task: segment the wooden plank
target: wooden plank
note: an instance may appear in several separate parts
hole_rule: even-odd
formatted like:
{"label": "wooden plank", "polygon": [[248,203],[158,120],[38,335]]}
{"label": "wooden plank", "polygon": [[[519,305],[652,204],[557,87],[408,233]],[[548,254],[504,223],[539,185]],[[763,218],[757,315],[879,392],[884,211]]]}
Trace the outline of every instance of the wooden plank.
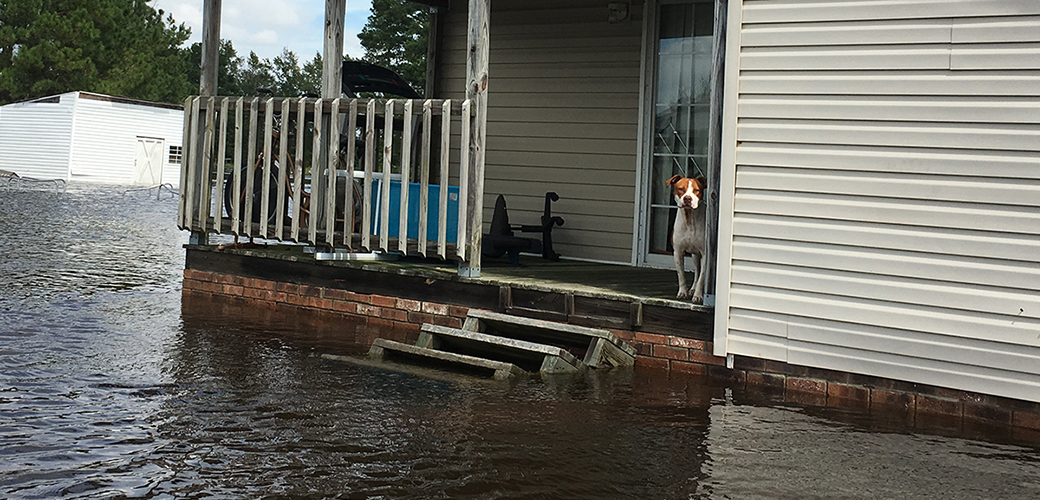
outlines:
{"label": "wooden plank", "polygon": [[460,134],[459,195],[457,250],[460,261],[468,263],[468,232],[471,225],[468,218],[469,214],[469,176],[471,132],[472,101],[466,98],[462,105],[462,112]]}
{"label": "wooden plank", "polygon": [[524,374],[523,370],[510,363],[506,363],[430,349],[407,345],[381,338],[376,338],[369,351],[369,357],[376,360],[388,360],[407,362],[407,358],[396,357],[391,353],[403,353],[410,356],[424,358],[435,361],[487,370],[492,372],[491,378],[498,380],[504,380]]}
{"label": "wooden plank", "polygon": [[[489,351],[503,357],[511,357],[509,353],[523,357],[533,354],[539,357],[558,357],[565,363],[550,365],[555,372],[573,372],[583,368],[583,363],[564,349],[554,346],[471,331],[429,324],[423,324],[420,331],[429,334],[433,339],[432,345],[437,348],[438,343],[456,341],[451,345],[464,354],[478,356]],[[519,360],[511,362],[517,365]]]}
{"label": "wooden plank", "polygon": [[196,230],[194,223],[196,207],[196,202],[195,198],[198,164],[200,156],[205,153],[200,152],[201,146],[199,139],[199,132],[198,127],[200,104],[202,97],[198,97],[192,102],[192,106],[190,111],[191,117],[191,123],[190,140],[195,145],[189,151],[187,179],[186,185],[181,187],[185,192],[185,219],[184,223],[187,229]]}
{"label": "wooden plank", "polygon": [[277,181],[276,202],[275,236],[281,241],[284,232],[284,228],[286,209],[286,196],[287,188],[286,183],[289,175],[289,170],[293,165],[289,157],[289,149],[288,140],[290,133],[290,101],[287,99],[282,101],[280,113],[281,119],[279,141],[279,173]]}
{"label": "wooden plank", "polygon": [[414,100],[409,99],[404,102],[404,109],[402,119],[402,158],[400,168],[401,174],[398,233],[399,241],[398,251],[405,253],[407,249],[408,202],[410,193],[412,140],[413,114]]}
{"label": "wooden plank", "polygon": [[[244,98],[240,97],[236,101],[234,143],[233,168],[232,215],[232,232],[237,236],[242,234],[242,216],[241,218],[242,204],[241,196],[242,190],[242,139],[244,124]],[[246,156],[247,166],[250,160]]]}
{"label": "wooden plank", "polygon": [[181,194],[179,198],[178,228],[182,230],[189,229],[190,221],[190,204],[186,204],[189,174],[191,162],[191,152],[194,140],[191,130],[193,121],[192,116],[193,102],[196,99],[190,96],[185,99],[183,107],[182,154],[182,165],[180,171],[180,178],[179,189]]}
{"label": "wooden plank", "polygon": [[259,119],[259,98],[255,97],[250,101],[249,116],[249,128],[247,152],[245,159],[247,163],[244,195],[244,202],[241,208],[244,212],[244,216],[245,234],[250,237],[254,237],[252,212],[253,200],[253,190],[255,175],[257,156],[256,144],[257,142],[257,130]]}
{"label": "wooden plank", "polygon": [[[382,175],[380,183],[380,190],[379,245],[379,249],[389,251],[389,216],[393,145],[393,128],[395,100],[391,99],[386,101],[384,118]],[[402,213],[401,217],[406,218],[408,213]],[[399,237],[406,237],[406,235],[399,235]]]}
{"label": "wooden plank", "polygon": [[490,38],[489,34],[490,0],[469,0],[467,39],[467,45],[470,49],[467,53],[466,100],[473,100],[476,114],[470,139],[463,147],[470,147],[468,178],[463,180],[468,184],[467,214],[464,220],[468,223],[467,234],[468,240],[458,242],[467,246],[465,251],[468,261],[459,264],[466,274],[479,277],[481,257],[480,253],[483,227],[483,208],[485,151],[487,136],[487,123]]}
{"label": "wooden plank", "polygon": [[448,197],[451,127],[452,117],[450,112],[451,100],[446,100],[443,104],[441,125],[440,166],[439,184],[440,186],[438,216],[438,257],[446,259],[448,213]]}
{"label": "wooden plank", "polygon": [[336,97],[332,102],[329,121],[330,125],[327,137],[327,166],[320,170],[326,172],[325,196],[318,198],[325,200],[324,214],[325,218],[325,242],[331,247],[335,246],[334,233],[336,214],[335,206],[336,194],[337,167],[339,159],[339,147],[340,137],[339,124],[340,98]]}
{"label": "wooden plank", "polygon": [[199,171],[198,183],[199,189],[197,194],[199,199],[199,220],[198,231],[207,232],[207,225],[211,210],[212,185],[210,183],[210,167],[213,161],[213,145],[216,132],[215,128],[216,112],[216,98],[211,95],[207,98],[206,107],[206,118],[203,145],[202,161]]}
{"label": "wooden plank", "polygon": [[299,242],[300,219],[302,212],[302,206],[303,186],[304,138],[306,127],[306,98],[301,97],[298,103],[297,108],[295,156],[293,175],[292,198],[291,228],[290,239],[295,242]]}
{"label": "wooden plank", "polygon": [[201,46],[201,60],[199,94],[203,96],[215,96],[218,86],[219,51],[220,45],[221,5],[221,0],[204,0],[203,7],[203,24]]}
{"label": "wooden plank", "polygon": [[214,217],[214,227],[218,233],[222,227],[223,211],[225,166],[226,158],[227,129],[229,105],[230,98],[222,98],[220,101],[220,108],[219,119],[220,121],[218,137],[218,150],[216,158],[216,166],[215,187],[217,191],[215,212]]}
{"label": "wooden plank", "polygon": [[422,119],[423,127],[421,138],[421,152],[419,202],[419,224],[418,229],[419,253],[425,257],[427,253],[427,226],[429,214],[429,192],[431,160],[432,110],[432,104],[427,101],[423,107],[423,115]]}
{"label": "wooden plank", "polygon": [[363,203],[362,222],[361,245],[365,250],[371,250],[371,235],[372,229],[371,225],[372,209],[372,182],[375,158],[376,101],[370,100],[366,105],[365,149]]}
{"label": "wooden plank", "polygon": [[561,342],[568,342],[577,345],[586,345],[594,338],[601,338],[617,346],[624,351],[634,356],[635,350],[608,330],[533,319],[476,309],[472,309],[467,313],[468,317],[476,318],[488,326],[485,331],[493,333],[504,328],[516,328],[536,330],[541,331],[558,338]]}
{"label": "wooden plank", "polygon": [[314,104],[313,132],[312,149],[311,174],[311,185],[312,189],[309,208],[308,233],[308,237],[307,241],[313,244],[317,243],[318,218],[317,220],[318,207],[315,206],[317,199],[315,195],[316,186],[320,186],[320,182],[316,179],[316,174],[319,170],[319,165],[321,160],[322,136],[324,132],[322,129],[323,107],[324,99],[317,99]]}
{"label": "wooden plank", "polygon": [[[342,92],[342,70],[344,26],[347,0],[325,0],[325,19],[322,67],[321,96],[325,99],[338,99]],[[336,139],[333,135],[329,138]]]}
{"label": "wooden plank", "polygon": [[269,223],[270,181],[274,159],[273,145],[274,123],[274,100],[268,99],[265,104],[263,139],[263,166],[261,186],[262,186],[260,216],[260,236],[264,238],[268,238]]}
{"label": "wooden plank", "polygon": [[355,178],[354,173],[356,165],[356,142],[358,107],[358,99],[351,99],[348,109],[348,120],[346,133],[348,133],[346,157],[347,183],[347,189],[345,204],[347,217],[345,222],[344,239],[343,243],[349,249],[353,250],[354,221],[357,216],[357,209],[354,202],[354,188]]}

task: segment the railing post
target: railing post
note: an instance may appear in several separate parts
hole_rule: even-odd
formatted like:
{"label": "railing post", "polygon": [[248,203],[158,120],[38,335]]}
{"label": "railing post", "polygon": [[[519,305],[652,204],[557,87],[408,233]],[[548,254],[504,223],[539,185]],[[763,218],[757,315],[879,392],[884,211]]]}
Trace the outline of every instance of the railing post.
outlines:
{"label": "railing post", "polygon": [[470,148],[468,178],[460,180],[468,184],[466,221],[467,229],[467,241],[458,243],[466,246],[465,253],[467,260],[460,260],[458,270],[459,276],[476,277],[480,275],[484,178],[489,54],[489,18],[490,0],[469,0],[469,22],[467,44],[467,80],[466,97],[473,100],[476,107],[476,118],[473,122],[473,129],[469,143],[461,146]]}

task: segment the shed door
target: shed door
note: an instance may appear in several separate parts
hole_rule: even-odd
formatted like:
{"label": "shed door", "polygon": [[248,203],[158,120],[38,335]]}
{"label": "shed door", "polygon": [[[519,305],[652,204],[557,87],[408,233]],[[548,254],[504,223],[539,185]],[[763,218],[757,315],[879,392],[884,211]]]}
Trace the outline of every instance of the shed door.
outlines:
{"label": "shed door", "polygon": [[135,163],[133,179],[133,184],[138,185],[153,186],[161,183],[163,159],[165,148],[163,139],[159,139],[142,137],[138,137],[135,152]]}
{"label": "shed door", "polygon": [[714,3],[709,0],[675,2],[661,1],[657,10],[657,20],[650,35],[655,54],[651,62],[653,89],[646,106],[648,114],[644,119],[651,136],[646,138],[648,156],[645,160],[648,171],[642,178],[646,181],[642,217],[646,241],[642,244],[645,264],[657,267],[672,266],[670,232],[677,210],[669,188],[663,183],[676,174],[691,177],[708,176],[708,142],[712,88],[712,58],[714,15]]}

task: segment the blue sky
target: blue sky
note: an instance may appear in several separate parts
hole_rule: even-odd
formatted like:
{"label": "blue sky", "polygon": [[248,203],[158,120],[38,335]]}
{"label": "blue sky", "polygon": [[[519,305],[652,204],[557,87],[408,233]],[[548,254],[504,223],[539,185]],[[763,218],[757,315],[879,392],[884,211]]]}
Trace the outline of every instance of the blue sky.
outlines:
{"label": "blue sky", "polygon": [[[274,58],[287,47],[298,55],[302,63],[311,60],[315,54],[322,51],[325,0],[222,0],[221,38],[230,40],[240,57],[246,57],[252,51],[262,58]],[[192,34],[188,44],[201,41],[203,0],[152,0],[151,5],[172,15],[177,23],[183,23],[192,29]],[[345,21],[344,52],[354,58],[363,56],[363,50],[356,36],[366,22],[371,10],[371,0],[347,0],[347,13]]]}

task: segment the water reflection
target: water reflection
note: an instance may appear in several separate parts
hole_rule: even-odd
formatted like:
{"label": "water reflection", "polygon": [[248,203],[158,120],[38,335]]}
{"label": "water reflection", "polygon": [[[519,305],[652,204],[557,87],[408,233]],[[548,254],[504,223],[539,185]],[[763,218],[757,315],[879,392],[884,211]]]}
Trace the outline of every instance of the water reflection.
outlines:
{"label": "water reflection", "polygon": [[334,315],[285,309],[259,309],[238,302],[180,293],[184,235],[174,229],[176,199],[121,194],[121,189],[72,185],[66,195],[0,191],[0,228],[6,236],[0,271],[0,496],[7,498],[511,498],[889,498],[893,497],[1034,498],[1040,493],[1040,451],[1006,433],[952,427],[919,431],[897,418],[848,408],[798,407],[760,390],[738,390],[713,380],[618,370],[505,384],[432,380],[322,359],[321,353],[360,354],[376,333],[362,322]]}

